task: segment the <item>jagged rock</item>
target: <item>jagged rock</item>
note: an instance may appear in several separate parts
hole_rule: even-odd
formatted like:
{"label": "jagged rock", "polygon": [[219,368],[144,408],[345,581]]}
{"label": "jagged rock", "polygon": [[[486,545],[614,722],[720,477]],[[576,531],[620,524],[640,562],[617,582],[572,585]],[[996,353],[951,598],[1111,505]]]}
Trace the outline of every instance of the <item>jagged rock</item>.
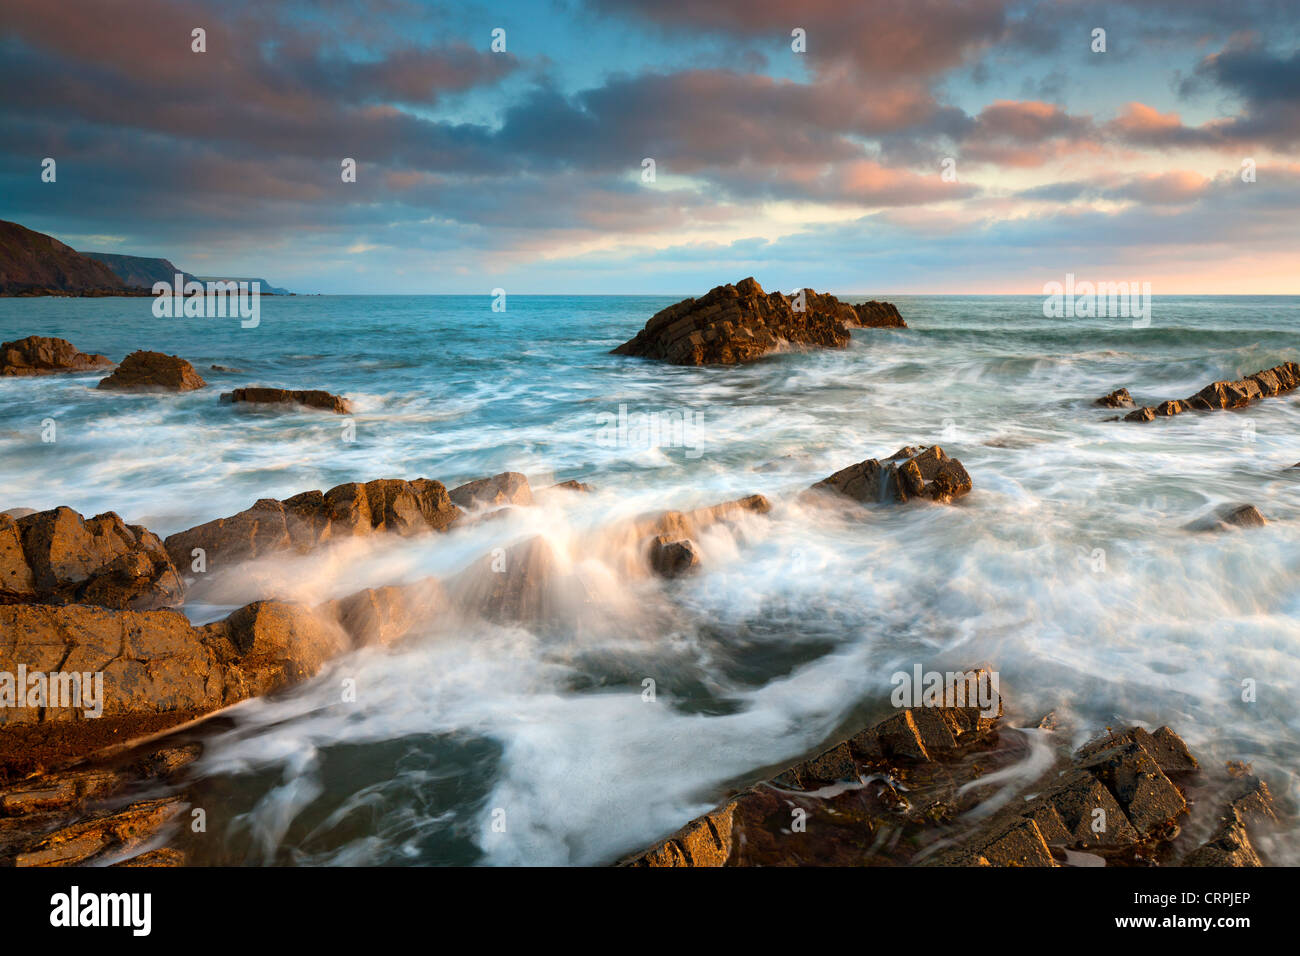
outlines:
{"label": "jagged rock", "polygon": [[527,478],[522,474],[515,472],[505,472],[489,478],[478,479],[459,486],[449,492],[450,500],[462,508],[469,509],[476,507],[494,507],[506,505],[527,506],[533,504],[533,495]]}
{"label": "jagged rock", "polygon": [[673,510],[640,516],[633,523],[633,533],[638,538],[665,535],[681,538],[697,537],[702,531],[719,522],[734,520],[748,514],[768,514],[771,509],[771,502],[762,495],[755,494],[716,505],[703,507],[687,512]]}
{"label": "jagged rock", "polygon": [[1126,388],[1119,388],[1096,400],[1095,404],[1099,406],[1111,408],[1130,408],[1134,407],[1135,403],[1129,392]]}
{"label": "jagged rock", "polygon": [[112,511],[86,520],[71,508],[61,507],[15,519],[0,514],[0,604],[24,602],[55,604],[86,603],[121,609],[144,610],[181,605],[184,594],[183,586],[169,555],[156,535],[139,525],[127,525]]}
{"label": "jagged rock", "polygon": [[83,353],[65,339],[32,335],[25,338],[0,344],[0,376],[28,376],[67,372],[91,371],[107,367],[113,364],[105,355]]}
{"label": "jagged rock", "polygon": [[1212,515],[1190,523],[1186,528],[1196,531],[1225,531],[1236,528],[1262,527],[1269,524],[1260,511],[1251,504],[1224,506]]}
{"label": "jagged rock", "polygon": [[808,347],[843,348],[850,342],[849,328],[861,325],[906,327],[893,305],[873,301],[856,307],[842,302],[832,295],[803,290],[804,311],[796,311],[791,299],[779,292],[767,294],[751,276],[734,285],[720,285],[698,299],[686,299],[657,313],[635,337],[612,351],[616,354],[652,358],[682,365],[733,364],[753,361],[785,344]]}
{"label": "jagged rock", "polygon": [[697,569],[700,564],[699,548],[689,539],[674,539],[667,535],[658,535],[652,540],[649,551],[649,562],[652,570],[657,574],[666,578],[680,577]]}
{"label": "jagged rock", "polygon": [[1259,867],[1263,865],[1249,838],[1246,825],[1234,814],[1225,819],[1212,838],[1187,856],[1181,865],[1191,867]]}
{"label": "jagged rock", "polygon": [[352,410],[350,403],[343,398],[323,390],[288,390],[280,388],[256,387],[243,387],[220,395],[220,401],[224,403],[246,403],[299,406],[323,410],[339,414],[349,414]]}
{"label": "jagged rock", "polygon": [[202,549],[207,571],[281,551],[306,553],[331,541],[379,533],[393,533],[403,536],[445,530],[463,513],[451,501],[442,483],[424,478],[412,480],[386,479],[339,485],[324,493],[314,489],[284,500],[261,499],[246,511],[168,536],[163,543],[179,568],[191,568],[195,549]]}
{"label": "jagged rock", "polygon": [[1143,407],[1123,417],[1125,421],[1152,421],[1157,417],[1176,415],[1191,410],[1203,411],[1241,408],[1261,398],[1272,397],[1288,392],[1300,386],[1300,364],[1289,361],[1272,368],[1263,370],[1236,381],[1215,381],[1185,400],[1170,400],[1153,407]]}
{"label": "jagged rock", "polygon": [[188,391],[204,387],[206,383],[189,362],[176,356],[159,352],[138,350],[127,356],[112,374],[99,382],[97,388],[112,390],[161,389],[177,391]]}
{"label": "jagged rock", "polygon": [[842,469],[812,486],[810,490],[835,492],[866,504],[904,502],[912,498],[923,497],[944,504],[968,493],[972,487],[971,478],[959,461],[948,457],[938,445],[919,448],[907,446],[884,460],[869,459]]}

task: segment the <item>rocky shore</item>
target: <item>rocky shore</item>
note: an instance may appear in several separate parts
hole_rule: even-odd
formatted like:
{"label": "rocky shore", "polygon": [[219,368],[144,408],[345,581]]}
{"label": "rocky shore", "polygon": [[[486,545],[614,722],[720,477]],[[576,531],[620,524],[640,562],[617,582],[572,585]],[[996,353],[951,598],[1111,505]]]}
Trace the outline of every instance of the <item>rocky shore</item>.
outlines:
{"label": "rocky shore", "polygon": [[[1188,398],[1165,400],[1153,406],[1138,407],[1123,417],[1125,421],[1150,422],[1161,417],[1170,417],[1192,411],[1239,409],[1263,398],[1274,397],[1290,392],[1300,386],[1300,363],[1289,361],[1272,368],[1259,371],[1238,380],[1223,380],[1212,382]],[[1097,404],[1111,408],[1133,407],[1135,403],[1127,389],[1121,388],[1097,400]]]}
{"label": "rocky shore", "polygon": [[[1002,698],[995,712],[971,705],[956,684],[934,706],[908,707],[769,779],[758,782],[660,842],[621,861],[627,867],[695,867],[795,865],[1055,866],[1263,866],[1251,839],[1272,831],[1278,819],[1268,786],[1245,767],[1202,768],[1175,732],[1164,726],[1152,733],[1140,727],[1102,734],[1075,751],[1051,714],[1030,732],[1002,728]],[[1047,769],[1035,772],[1034,746],[1046,746],[1052,755]]]}

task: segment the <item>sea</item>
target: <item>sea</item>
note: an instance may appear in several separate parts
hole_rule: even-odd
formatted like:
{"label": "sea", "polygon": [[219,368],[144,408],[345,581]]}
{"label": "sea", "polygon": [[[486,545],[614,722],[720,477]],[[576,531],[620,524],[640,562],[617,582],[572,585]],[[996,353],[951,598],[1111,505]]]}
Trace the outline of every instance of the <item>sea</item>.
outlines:
{"label": "sea", "polygon": [[[0,380],[0,508],[68,506],[88,516],[110,510],[163,536],[271,499],[356,480],[429,477],[451,486],[507,470],[526,473],[535,489],[577,478],[594,492],[540,496],[538,506],[440,534],[262,563],[195,595],[184,611],[200,624],[266,595],[315,602],[376,585],[453,574],[512,542],[544,535],[587,597],[543,625],[428,620],[401,646],[353,651],[290,692],[234,706],[208,738],[187,793],[206,813],[206,832],[181,836],[192,862],[220,864],[600,865],[653,842],[740,789],[890,713],[891,674],[986,665],[999,674],[1006,733],[1032,734],[1048,713],[1072,744],[1111,727],[1170,725],[1206,765],[1245,760],[1292,812],[1300,800],[1300,456],[1300,392],[1234,411],[1183,415],[1146,424],[1115,421],[1094,399],[1123,386],[1142,404],[1189,396],[1206,384],[1300,358],[1300,297],[1155,297],[1145,319],[1045,316],[1041,296],[892,296],[909,328],[855,330],[846,350],[781,352],[744,367],[679,367],[609,354],[676,296],[510,296],[496,312],[490,296],[263,296],[256,328],[232,318],[155,318],[150,298],[0,299],[0,341],[47,334],[117,360],[139,348],[175,353],[192,362],[209,387],[168,395],[96,391],[97,373]],[[648,511],[709,505],[755,492],[770,498],[773,512],[702,534],[700,573],[672,581],[624,578],[604,555],[583,552],[584,533]],[[966,465],[974,490],[951,507],[924,503],[845,514],[808,506],[798,492],[848,464],[933,442]],[[220,403],[218,394],[244,384],[331,390],[355,403],[352,416],[257,410]],[[1255,504],[1268,525],[1212,534],[1187,527],[1224,505]],[[1292,831],[1259,848],[1277,863],[1300,864]]]}

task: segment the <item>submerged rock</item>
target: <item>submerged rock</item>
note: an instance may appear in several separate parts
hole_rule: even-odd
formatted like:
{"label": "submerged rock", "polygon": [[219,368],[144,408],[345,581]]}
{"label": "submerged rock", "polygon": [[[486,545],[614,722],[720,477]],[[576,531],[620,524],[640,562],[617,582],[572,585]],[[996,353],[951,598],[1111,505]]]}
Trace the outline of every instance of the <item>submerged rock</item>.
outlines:
{"label": "submerged rock", "polygon": [[699,299],[689,298],[658,312],[634,338],[613,350],[614,354],[651,358],[681,365],[735,364],[753,361],[784,345],[843,349],[850,341],[849,328],[864,326],[906,327],[894,305],[873,301],[855,307],[831,295],[802,290],[802,312],[796,308],[800,303],[779,292],[767,294],[751,276],[734,285],[717,286]]}
{"label": "submerged rock", "polygon": [[972,480],[959,460],[949,458],[938,445],[925,447],[905,447],[884,460],[868,459],[842,469],[812,486],[809,490],[833,492],[866,504],[899,503],[920,497],[947,504],[972,490]]}
{"label": "submerged rock", "polygon": [[651,542],[648,559],[651,569],[661,577],[670,578],[680,577],[697,569],[701,563],[698,547],[688,538],[679,539],[666,535],[658,535]]}
{"label": "submerged rock", "polygon": [[113,364],[105,355],[83,353],[64,338],[33,336],[0,344],[0,376],[29,376],[68,372],[91,371],[107,367]]}
{"label": "submerged rock", "polygon": [[338,414],[349,414],[352,410],[350,403],[343,398],[323,390],[288,390],[280,388],[256,387],[243,387],[220,395],[220,401],[224,403],[246,403],[297,406],[323,410]]}
{"label": "submerged rock", "polygon": [[1280,365],[1254,373],[1239,380],[1214,382],[1184,400],[1170,400],[1153,407],[1140,408],[1123,417],[1125,421],[1145,422],[1194,410],[1199,411],[1234,409],[1244,407],[1261,398],[1277,396],[1300,387],[1300,364],[1290,360]]}
{"label": "submerged rock", "polygon": [[195,390],[207,385],[189,362],[176,356],[158,352],[141,350],[132,353],[123,360],[111,375],[99,382],[97,388],[110,390],[161,389],[179,391]]}
{"label": "submerged rock", "polygon": [[87,519],[68,507],[61,507],[47,511],[32,513],[16,520],[0,514],[0,604],[27,603],[52,604],[90,604],[119,609],[145,610],[181,605],[184,594],[182,582],[161,540],[142,526],[126,524],[112,511]]}
{"label": "submerged rock", "polygon": [[1224,506],[1212,515],[1193,522],[1186,527],[1190,530],[1206,532],[1211,531],[1226,531],[1235,528],[1261,527],[1267,525],[1267,520],[1255,506],[1248,504]]}
{"label": "submerged rock", "polygon": [[163,544],[179,568],[191,568],[195,550],[200,548],[207,571],[281,551],[304,553],[336,540],[379,533],[392,533],[405,536],[446,529],[462,514],[439,481],[421,478],[416,480],[380,479],[363,484],[346,482],[323,493],[315,489],[284,500],[262,499],[245,511],[168,536]]}

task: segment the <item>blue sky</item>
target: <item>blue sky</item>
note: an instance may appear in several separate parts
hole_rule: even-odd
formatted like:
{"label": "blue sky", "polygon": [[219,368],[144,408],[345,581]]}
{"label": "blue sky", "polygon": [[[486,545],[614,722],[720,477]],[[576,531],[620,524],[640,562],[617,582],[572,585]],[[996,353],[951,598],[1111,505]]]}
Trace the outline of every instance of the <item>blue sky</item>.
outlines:
{"label": "blue sky", "polygon": [[[768,288],[812,287],[841,293],[1034,292],[1068,272],[1099,281],[1151,281],[1155,293],[1299,293],[1300,64],[1295,3],[1144,0],[1126,3],[897,0],[846,3],[827,0],[567,0],[563,2],[439,4],[389,0],[266,5],[239,1],[0,0],[0,195],[0,214],[83,249],[167,257],[191,273],[257,275],[300,292],[405,293],[694,293],[753,273]],[[357,159],[357,182],[341,181],[342,158]],[[56,182],[40,181],[44,157],[57,160]],[[193,28],[206,29],[206,52],[191,50]],[[806,52],[790,49],[793,29],[806,31]],[[506,51],[492,51],[492,30],[505,29]],[[1106,52],[1092,50],[1096,28],[1106,30]],[[656,160],[654,181],[642,179],[645,157]]]}

